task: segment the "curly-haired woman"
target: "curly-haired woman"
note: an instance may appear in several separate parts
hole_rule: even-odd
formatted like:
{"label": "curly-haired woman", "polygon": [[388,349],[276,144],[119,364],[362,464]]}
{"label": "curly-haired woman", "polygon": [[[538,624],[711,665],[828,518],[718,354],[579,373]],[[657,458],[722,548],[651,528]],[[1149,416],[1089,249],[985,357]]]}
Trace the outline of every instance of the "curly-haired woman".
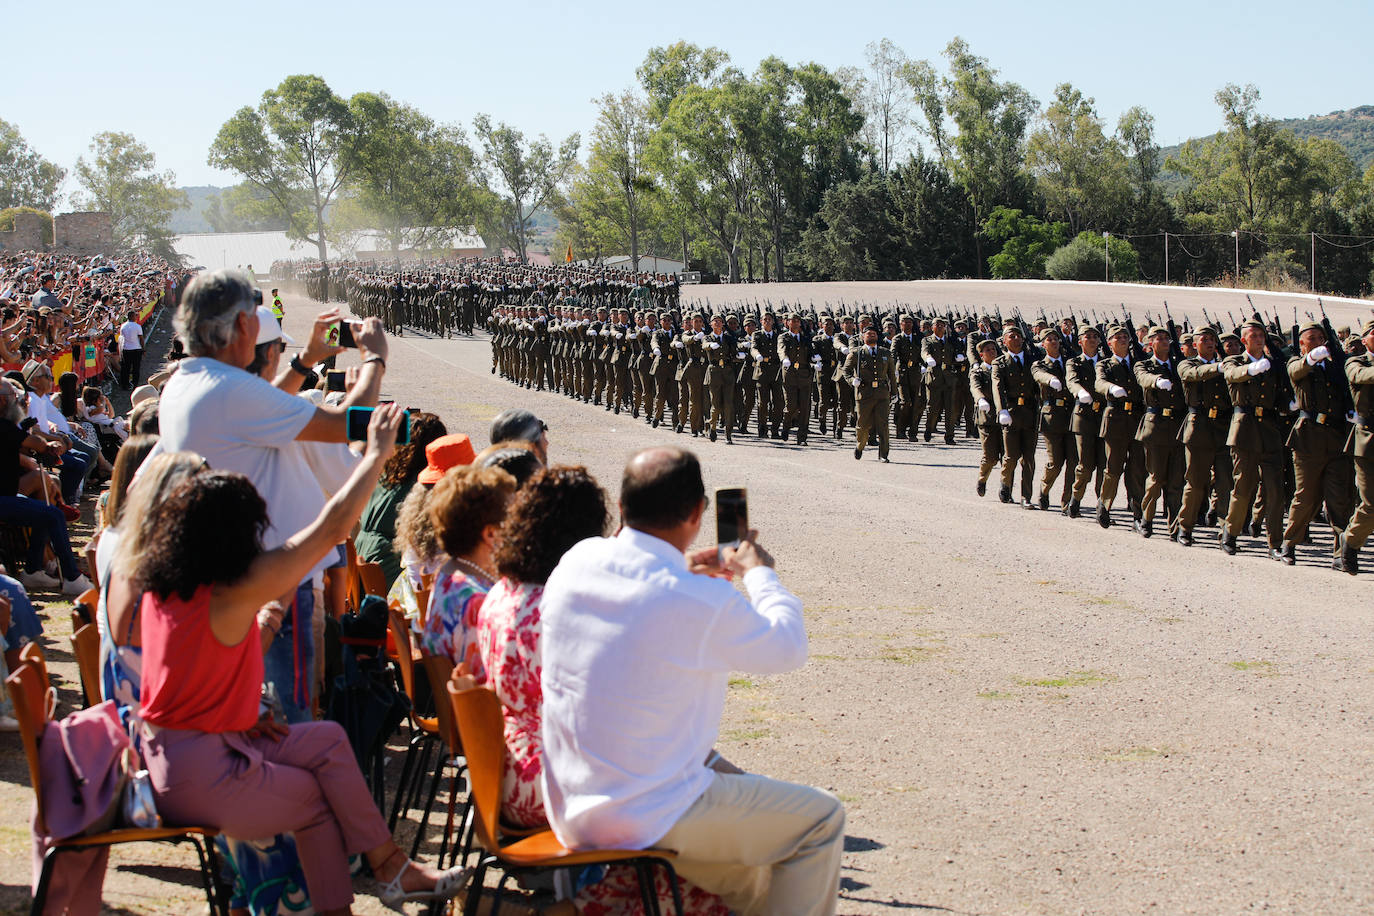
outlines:
{"label": "curly-haired woman", "polygon": [[401,559],[394,547],[398,511],[427,464],[426,447],[447,433],[444,423],[433,413],[417,412],[411,415],[409,443],[398,446],[382,471],[378,486],[372,494],[360,517],[360,530],[354,542],[360,560],[380,563],[389,589],[401,570]]}

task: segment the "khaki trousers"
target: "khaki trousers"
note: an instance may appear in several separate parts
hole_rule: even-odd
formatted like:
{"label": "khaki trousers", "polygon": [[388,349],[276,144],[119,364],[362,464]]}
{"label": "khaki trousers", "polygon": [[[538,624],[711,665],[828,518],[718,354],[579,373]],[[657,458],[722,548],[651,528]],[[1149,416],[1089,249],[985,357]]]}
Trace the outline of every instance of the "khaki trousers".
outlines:
{"label": "khaki trousers", "polygon": [[[1223,445],[1215,449],[1197,445],[1185,444],[1186,467],[1183,503],[1179,518],[1180,528],[1191,532],[1210,487],[1216,502],[1218,514],[1224,517],[1229,510],[1230,497],[1232,486],[1232,459],[1229,449]],[[1224,442],[1224,432],[1216,441]]]}
{"label": "khaki trousers", "polygon": [[1374,530],[1374,458],[1366,457],[1354,457],[1355,475],[1358,489],[1359,505],[1352,516],[1346,532],[1347,545],[1358,550]]}
{"label": "khaki trousers", "polygon": [[888,420],[890,403],[890,397],[879,395],[866,395],[858,399],[856,439],[856,445],[861,452],[868,444],[871,430],[877,429],[879,440],[879,458],[888,456],[890,447],[890,429]]}
{"label": "khaki trousers", "polygon": [[[1312,436],[1316,448],[1311,452],[1292,452],[1296,484],[1295,493],[1288,511],[1288,523],[1283,535],[1283,541],[1298,543],[1305,538],[1310,524],[1319,508],[1323,508],[1334,536],[1345,529],[1352,515],[1354,485],[1351,460],[1343,451],[1344,436],[1331,435]],[[1333,537],[1333,552],[1339,557],[1339,540]]]}
{"label": "khaki trousers", "polygon": [[708,892],[721,896],[729,908],[742,916],[829,916],[836,911],[844,834],[845,812],[840,800],[826,791],[751,774],[715,774],[709,787],[656,845],[679,852],[673,866],[682,878]]}

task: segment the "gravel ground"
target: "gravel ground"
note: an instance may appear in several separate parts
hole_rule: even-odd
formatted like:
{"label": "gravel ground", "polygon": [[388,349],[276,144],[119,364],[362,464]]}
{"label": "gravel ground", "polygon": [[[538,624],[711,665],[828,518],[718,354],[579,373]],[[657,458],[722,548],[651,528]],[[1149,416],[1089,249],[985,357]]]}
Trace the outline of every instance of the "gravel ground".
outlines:
{"label": "gravel ground", "polygon": [[[507,406],[528,406],[548,422],[553,461],[585,464],[614,496],[625,457],[644,446],[675,441],[697,450],[711,486],[742,484],[750,489],[751,516],[787,584],[804,599],[811,638],[810,662],[788,676],[734,678],[719,747],[745,769],[826,787],[845,800],[849,814],[840,913],[874,914],[921,910],[967,913],[1233,913],[1247,910],[1346,914],[1374,910],[1374,807],[1367,775],[1374,763],[1374,653],[1369,640],[1367,582],[1323,569],[1331,541],[1319,531],[1291,569],[1268,560],[1254,542],[1229,559],[1205,536],[1191,549],[1051,513],[1029,512],[974,495],[976,456],[972,443],[894,444],[892,465],[853,461],[852,448],[816,438],[807,449],[741,437],[734,446],[695,440],[553,394],[524,391],[492,375],[486,338],[435,340],[410,335],[392,340],[386,395],[431,410],[484,446],[489,419]],[[1150,288],[958,283],[736,287],[737,295],[822,301],[1010,301],[1006,288],[1061,302],[1071,295],[1118,299]],[[105,888],[114,912],[184,912],[197,899],[178,855],[119,853]],[[26,779],[6,738],[0,799],[10,813],[0,831],[0,906],[15,908],[23,901]],[[1211,299],[1230,294],[1168,289],[1173,313]],[[313,305],[288,301],[287,331],[302,338]],[[1353,303],[1327,309],[1340,324],[1369,305]],[[374,899],[359,897],[358,912],[381,912]],[[733,288],[701,287],[716,303]]]}

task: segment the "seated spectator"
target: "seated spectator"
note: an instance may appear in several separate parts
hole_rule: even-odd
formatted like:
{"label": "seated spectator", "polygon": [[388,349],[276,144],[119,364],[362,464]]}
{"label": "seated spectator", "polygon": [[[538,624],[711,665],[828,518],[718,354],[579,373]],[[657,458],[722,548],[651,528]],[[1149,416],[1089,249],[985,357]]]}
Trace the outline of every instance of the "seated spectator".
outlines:
{"label": "seated spectator", "polygon": [[0,608],[1,616],[8,615],[8,619],[0,629],[5,647],[3,651],[11,668],[17,667],[21,650],[29,643],[38,641],[43,634],[43,621],[38,615],[23,585],[17,580],[11,577],[0,566]]}
{"label": "seated spectator", "polygon": [[488,440],[493,443],[528,443],[543,466],[548,464],[548,450],[547,425],[530,411],[522,408],[513,408],[502,412],[493,421]]}
{"label": "seated spectator", "polygon": [[407,618],[418,623],[419,611],[416,593],[422,588],[425,575],[442,577],[453,571],[447,568],[449,559],[439,542],[429,516],[428,507],[433,488],[443,477],[449,468],[470,465],[475,460],[470,439],[465,434],[449,434],[433,441],[426,447],[427,465],[417,476],[417,486],[413,487],[398,511],[394,549],[401,559],[403,575],[398,575],[387,597],[401,605]]}
{"label": "seated spectator", "polygon": [[265,503],[245,476],[216,470],[189,479],[155,507],[148,522],[151,535],[133,570],[133,588],[144,593],[140,605],[143,656],[141,716],[150,729],[144,740],[144,755],[160,814],[170,823],[202,824],[218,828],[227,836],[252,839],[292,831],[317,913],[348,913],[352,898],[348,855],[362,853],[382,886],[381,901],[394,906],[409,900],[448,899],[458,892],[466,875],[459,870],[439,872],[410,861],[392,840],[384,818],[375,808],[342,727],[332,722],[308,722],[287,727],[258,715],[263,658],[259,613],[262,606],[291,591],[353,526],[394,443],[401,410],[387,405],[374,412],[364,458],[348,482],[311,523],[276,549],[263,550],[262,535],[268,524]]}
{"label": "seated spectator", "polygon": [[84,406],[84,417],[101,432],[114,437],[122,444],[129,436],[127,424],[123,418],[116,416],[112,406],[99,387],[87,386],[82,389],[81,399]]}
{"label": "seated spectator", "polygon": [[29,390],[28,416],[37,421],[32,433],[59,446],[61,479],[63,500],[74,506],[79,500],[84,482],[92,467],[86,448],[72,435],[67,422],[47,396],[52,389],[53,377],[51,369],[43,364],[31,360],[23,372],[24,383]]}
{"label": "seated spectator", "polygon": [[[65,594],[78,595],[91,587],[89,580],[81,574],[71,547],[66,518],[60,510],[35,499],[19,496],[21,447],[51,455],[56,450],[49,442],[20,428],[19,422],[24,418],[15,388],[8,383],[0,384],[0,521],[32,529],[25,570],[20,579],[27,590],[60,588]],[[50,545],[57,557],[62,579],[47,574],[44,566],[44,549]],[[37,474],[45,480],[45,474],[40,469]]]}
{"label": "seated spectator", "polygon": [[421,638],[421,646],[430,654],[448,657],[455,665],[464,664],[480,684],[485,678],[474,638],[478,611],[495,578],[492,561],[499,532],[509,502],[516,489],[515,480],[506,472],[492,468],[459,467],[448,471],[432,493],[429,510],[431,523],[454,571],[435,580]]}
{"label": "seated spectator", "polygon": [[[630,460],[622,479],[620,509],[624,526],[615,537],[587,539],[567,552],[549,578],[541,600],[544,783],[546,812],[559,841],[573,848],[669,848],[679,852],[674,864],[682,878],[721,897],[734,912],[822,916],[836,911],[845,809],[830,793],[754,775],[716,770],[715,745],[730,672],[781,673],[804,665],[807,645],[801,602],[781,585],[753,531],[737,548],[708,548],[684,555],[700,531],[707,503],[698,460],[686,450],[663,447],[641,451]],[[729,583],[732,575],[742,575],[748,599]]]}
{"label": "seated spectator", "polygon": [[72,372],[65,372],[58,380],[58,389],[50,399],[67,422],[71,437],[83,447],[83,451],[96,466],[90,477],[93,482],[98,483],[108,479],[113,467],[103,454],[95,426],[88,420],[84,402],[80,395],[78,376]]}
{"label": "seated spectator", "polygon": [[398,510],[416,483],[418,476],[427,466],[427,449],[430,444],[447,433],[443,423],[434,413],[416,412],[410,417],[410,442],[399,445],[383,470],[379,484],[361,515],[359,531],[355,537],[355,547],[360,561],[380,563],[389,589],[401,571],[401,559],[394,546]]}
{"label": "seated spectator", "polygon": [[523,487],[528,480],[544,466],[529,443],[522,442],[516,443],[505,442],[490,446],[477,456],[473,463],[480,467],[496,467],[508,472],[516,479],[517,487]]}
{"label": "seated spectator", "polygon": [[131,434],[145,434],[158,435],[160,431],[160,401],[155,392],[150,396],[134,402],[128,417],[127,425]]}

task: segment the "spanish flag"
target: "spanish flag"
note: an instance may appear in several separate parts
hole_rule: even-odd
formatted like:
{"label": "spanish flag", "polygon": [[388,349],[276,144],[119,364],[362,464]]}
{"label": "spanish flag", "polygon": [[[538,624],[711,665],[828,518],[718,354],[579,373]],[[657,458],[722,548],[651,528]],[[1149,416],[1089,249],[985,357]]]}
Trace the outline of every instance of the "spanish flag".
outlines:
{"label": "spanish flag", "polygon": [[573,253],[572,249],[571,244],[568,244],[565,259],[565,263],[572,263],[573,259]]}

